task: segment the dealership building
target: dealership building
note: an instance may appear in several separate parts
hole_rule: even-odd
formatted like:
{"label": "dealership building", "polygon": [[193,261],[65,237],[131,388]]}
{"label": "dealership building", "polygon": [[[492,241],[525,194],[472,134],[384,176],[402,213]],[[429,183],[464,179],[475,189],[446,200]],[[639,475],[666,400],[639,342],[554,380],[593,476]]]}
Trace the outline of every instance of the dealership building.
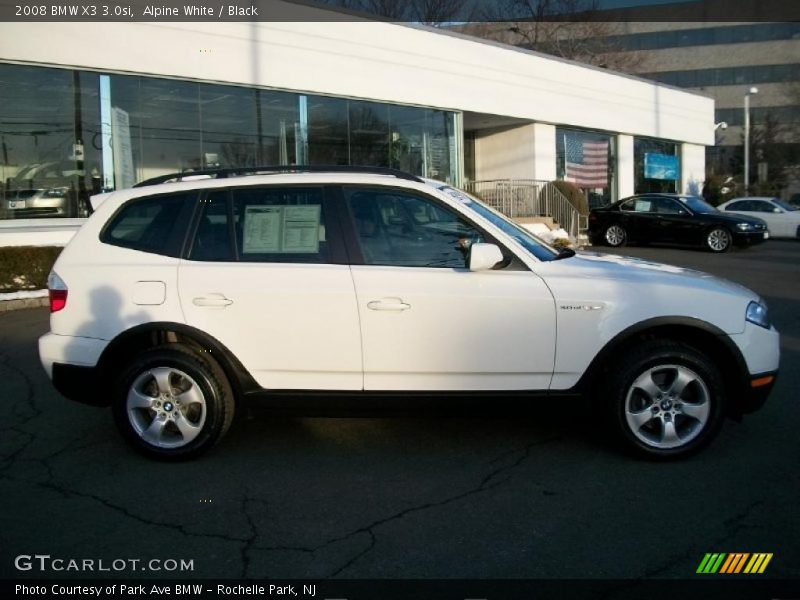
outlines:
{"label": "dealership building", "polygon": [[714,101],[707,96],[501,44],[421,26],[364,20],[322,20],[316,9],[295,6],[293,22],[0,22],[0,243],[44,243],[41,231],[70,233],[86,215],[86,197],[97,192],[128,187],[149,178],[177,171],[261,165],[364,165],[393,167],[461,186],[489,182],[573,180],[591,199],[607,201],[644,191],[700,192],[705,175],[705,147],[714,143]]}

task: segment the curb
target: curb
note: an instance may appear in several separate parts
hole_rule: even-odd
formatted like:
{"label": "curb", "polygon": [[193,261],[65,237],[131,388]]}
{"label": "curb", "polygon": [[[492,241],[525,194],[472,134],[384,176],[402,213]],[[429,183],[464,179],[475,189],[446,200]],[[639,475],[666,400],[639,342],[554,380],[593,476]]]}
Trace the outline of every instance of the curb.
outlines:
{"label": "curb", "polygon": [[44,307],[49,305],[49,298],[45,297],[38,298],[31,298],[19,299],[0,301],[0,313],[23,309]]}

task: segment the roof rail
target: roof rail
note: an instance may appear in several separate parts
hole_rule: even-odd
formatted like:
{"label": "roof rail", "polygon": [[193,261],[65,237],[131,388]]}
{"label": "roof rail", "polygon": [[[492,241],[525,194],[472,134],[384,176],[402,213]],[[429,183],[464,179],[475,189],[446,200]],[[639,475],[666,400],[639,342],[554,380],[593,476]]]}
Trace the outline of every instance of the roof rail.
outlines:
{"label": "roof rail", "polygon": [[286,165],[272,166],[232,167],[192,170],[187,170],[147,179],[132,186],[137,188],[174,181],[181,181],[185,179],[193,179],[204,176],[217,179],[241,176],[269,174],[335,172],[375,174],[393,176],[397,178],[423,183],[425,182],[419,177],[401,170],[385,167],[338,165],[327,166],[323,165]]}

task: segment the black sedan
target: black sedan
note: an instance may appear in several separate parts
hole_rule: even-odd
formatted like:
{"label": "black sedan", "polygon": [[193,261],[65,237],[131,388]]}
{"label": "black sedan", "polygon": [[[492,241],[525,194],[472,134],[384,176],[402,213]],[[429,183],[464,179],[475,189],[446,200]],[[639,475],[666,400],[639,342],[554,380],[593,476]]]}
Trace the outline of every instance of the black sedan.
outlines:
{"label": "black sedan", "polygon": [[603,243],[612,246],[621,246],[628,242],[645,244],[651,242],[702,246],[713,252],[726,252],[733,244],[742,246],[764,242],[769,236],[766,223],[758,218],[722,213],[698,197],[675,194],[644,194],[626,198],[604,207],[592,210],[589,216],[589,234],[593,244]]}

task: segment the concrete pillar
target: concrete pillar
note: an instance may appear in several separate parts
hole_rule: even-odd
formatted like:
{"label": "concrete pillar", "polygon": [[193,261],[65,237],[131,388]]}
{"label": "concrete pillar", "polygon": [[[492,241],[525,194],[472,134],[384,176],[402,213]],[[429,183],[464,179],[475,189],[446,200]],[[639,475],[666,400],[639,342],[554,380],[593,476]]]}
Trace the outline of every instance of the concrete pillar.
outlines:
{"label": "concrete pillar", "polygon": [[475,180],[500,179],[532,179],[550,181],[556,179],[556,151],[555,126],[541,123],[534,123],[517,126],[489,129],[478,131],[475,137]]}
{"label": "concrete pillar", "polygon": [[533,178],[542,181],[552,181],[556,179],[556,126],[542,123],[533,124],[534,173]]}
{"label": "concrete pillar", "polygon": [[700,145],[683,143],[680,149],[680,193],[701,196],[703,184],[705,180],[705,147]]}
{"label": "concrete pillar", "polygon": [[634,151],[634,139],[632,135],[617,135],[616,154],[616,175],[618,200],[635,194]]}

